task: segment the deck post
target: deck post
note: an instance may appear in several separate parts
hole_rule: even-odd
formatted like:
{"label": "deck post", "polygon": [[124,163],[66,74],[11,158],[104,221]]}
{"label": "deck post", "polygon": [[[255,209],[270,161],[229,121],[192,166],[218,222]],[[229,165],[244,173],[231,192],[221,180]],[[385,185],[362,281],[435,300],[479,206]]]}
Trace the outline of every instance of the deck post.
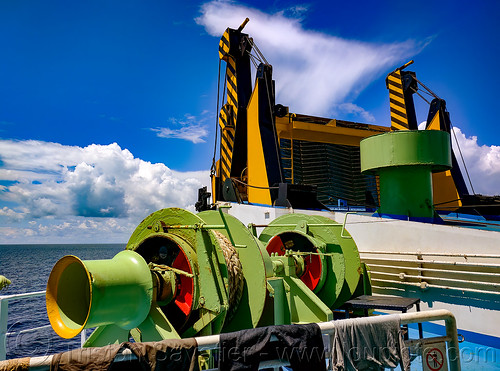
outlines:
{"label": "deck post", "polygon": [[6,338],[7,334],[8,314],[8,299],[6,298],[0,297],[0,361],[5,360],[6,358]]}

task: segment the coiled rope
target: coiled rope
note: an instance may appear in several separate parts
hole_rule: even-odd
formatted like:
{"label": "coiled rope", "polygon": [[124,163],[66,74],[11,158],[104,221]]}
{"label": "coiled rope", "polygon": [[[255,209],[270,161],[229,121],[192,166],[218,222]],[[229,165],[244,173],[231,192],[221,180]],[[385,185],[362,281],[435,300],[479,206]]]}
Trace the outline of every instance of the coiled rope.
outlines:
{"label": "coiled rope", "polygon": [[244,283],[244,279],[241,262],[237,251],[228,238],[218,231],[213,231],[216,237],[223,254],[228,272],[228,287],[227,291],[228,295],[228,303],[229,307],[227,313],[225,321],[230,321],[233,317],[237,309],[243,293]]}

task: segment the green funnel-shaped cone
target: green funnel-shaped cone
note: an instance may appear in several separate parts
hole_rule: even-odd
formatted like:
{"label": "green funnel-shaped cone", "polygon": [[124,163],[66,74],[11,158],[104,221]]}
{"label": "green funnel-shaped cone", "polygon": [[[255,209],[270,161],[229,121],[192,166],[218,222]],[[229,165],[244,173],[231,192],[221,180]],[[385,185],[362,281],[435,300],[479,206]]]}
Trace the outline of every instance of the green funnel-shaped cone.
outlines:
{"label": "green funnel-shaped cone", "polygon": [[126,250],[119,253],[113,258],[109,260],[95,260],[83,261],[76,257],[71,255],[61,258],[55,265],[49,277],[46,294],[46,303],[48,316],[55,333],[64,338],[72,338],[78,334],[84,329],[109,324],[114,324],[124,329],[131,329],[136,327],[144,321],[148,314],[151,306],[153,291],[153,285],[151,273],[144,259],[138,253]]}

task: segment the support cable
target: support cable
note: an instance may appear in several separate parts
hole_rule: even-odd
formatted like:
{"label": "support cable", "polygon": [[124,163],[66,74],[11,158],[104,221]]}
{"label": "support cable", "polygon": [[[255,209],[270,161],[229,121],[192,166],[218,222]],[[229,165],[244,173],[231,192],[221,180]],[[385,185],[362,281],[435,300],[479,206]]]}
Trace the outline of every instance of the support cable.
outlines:
{"label": "support cable", "polygon": [[430,105],[431,104],[423,95],[419,93],[418,89],[411,88],[414,92],[415,93],[428,104]]}
{"label": "support cable", "polygon": [[219,110],[220,88],[220,76],[221,64],[221,60],[219,57],[218,76],[217,101],[215,128],[214,147],[213,154],[212,163],[210,171],[211,176],[215,174],[216,172],[216,155],[217,143],[219,128],[219,123],[218,125],[219,117]]}
{"label": "support cable", "polygon": [[453,133],[457,147],[459,150],[460,156],[465,169],[468,180],[471,187],[472,192],[474,195],[476,194],[472,184],[471,180],[462,152],[457,138],[456,135],[453,124],[452,124],[450,120],[450,129]]}
{"label": "support cable", "polygon": [[436,94],[429,88],[419,80],[415,77],[413,77],[417,83],[421,85],[427,92],[435,98],[440,99],[438,95]]}
{"label": "support cable", "polygon": [[236,178],[230,178],[230,179],[243,185],[251,188],[262,189],[269,189],[267,190],[274,189],[279,189],[279,187],[267,187],[257,186],[251,185],[240,180]]}
{"label": "support cable", "polygon": [[[418,89],[413,88],[411,87],[410,89],[421,98],[430,106],[431,105],[431,101],[430,103],[427,99],[425,99],[423,95],[419,93]],[[430,94],[424,91],[427,95],[431,95]]]}
{"label": "support cable", "polygon": [[261,62],[257,57],[248,52],[248,54],[250,58],[250,60],[255,68],[257,69],[258,67],[258,63],[256,62]]}
{"label": "support cable", "polygon": [[[276,151],[275,151],[277,159],[278,167],[279,165],[280,179],[281,183],[284,183],[283,178],[283,172],[282,168],[281,163],[279,148],[277,136],[275,125],[273,125],[273,130],[274,142]],[[267,96],[270,114],[270,118],[274,121],[273,108],[271,105],[271,101],[270,96],[268,93]],[[267,75],[265,74],[264,80],[265,82],[267,91],[269,92],[269,88],[268,79]]]}
{"label": "support cable", "polygon": [[[454,138],[457,145],[464,168],[471,188],[472,192],[474,195],[476,194],[466,165],[456,134],[454,130],[453,124],[450,122],[450,129],[453,133]],[[415,77],[414,76],[415,81],[423,87],[427,92],[430,95],[437,99],[440,99],[438,95],[436,94],[424,84],[419,80]],[[417,90],[412,88],[412,90],[430,105],[430,104]]]}
{"label": "support cable", "polygon": [[254,42],[252,38],[246,37],[246,39],[255,51],[256,51],[257,55],[257,59],[261,62],[267,65],[269,64],[262,52],[260,50]]}

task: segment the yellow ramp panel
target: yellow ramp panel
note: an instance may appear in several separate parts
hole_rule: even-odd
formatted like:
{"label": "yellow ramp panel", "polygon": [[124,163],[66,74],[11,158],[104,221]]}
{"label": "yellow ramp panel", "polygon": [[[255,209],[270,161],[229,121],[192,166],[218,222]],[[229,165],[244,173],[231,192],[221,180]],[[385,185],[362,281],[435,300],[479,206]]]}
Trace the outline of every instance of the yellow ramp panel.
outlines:
{"label": "yellow ramp panel", "polygon": [[272,204],[266,167],[259,125],[259,102],[258,87],[259,81],[257,80],[256,85],[253,92],[247,109],[248,151],[247,164],[248,168],[247,172],[248,176],[248,202],[255,203],[270,205]]}

